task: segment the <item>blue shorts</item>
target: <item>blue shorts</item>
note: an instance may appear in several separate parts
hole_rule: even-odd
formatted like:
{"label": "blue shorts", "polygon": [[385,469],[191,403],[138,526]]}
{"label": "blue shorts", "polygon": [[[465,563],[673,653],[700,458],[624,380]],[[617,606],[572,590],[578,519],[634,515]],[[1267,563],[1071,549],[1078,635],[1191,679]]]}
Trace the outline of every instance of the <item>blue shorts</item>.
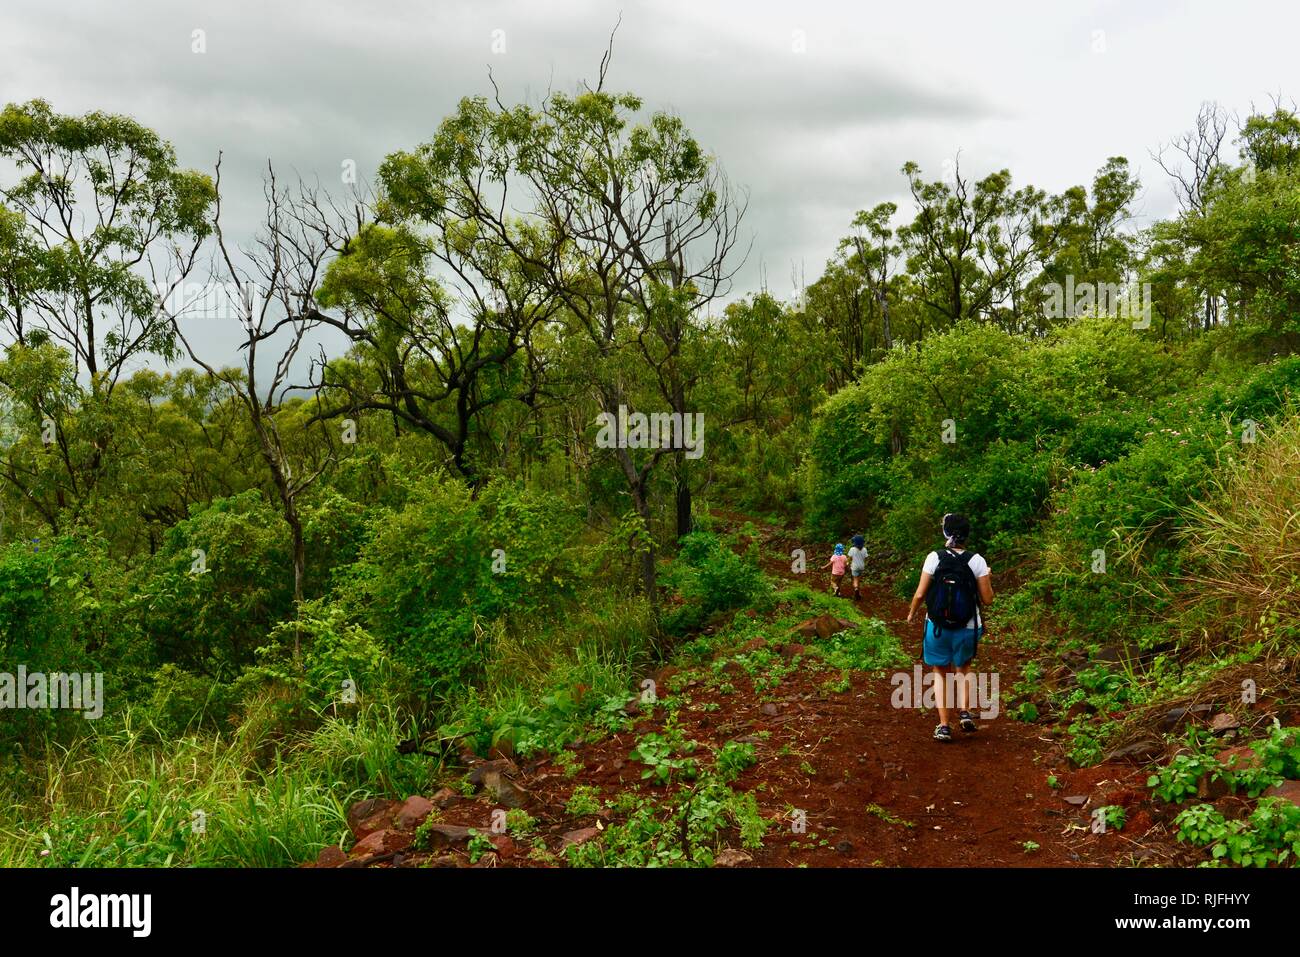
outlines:
{"label": "blue shorts", "polygon": [[977,644],[978,630],[969,628],[958,629],[944,628],[937,637],[934,632],[934,623],[927,618],[923,646],[923,660],[926,665],[961,667],[967,665],[974,658]]}

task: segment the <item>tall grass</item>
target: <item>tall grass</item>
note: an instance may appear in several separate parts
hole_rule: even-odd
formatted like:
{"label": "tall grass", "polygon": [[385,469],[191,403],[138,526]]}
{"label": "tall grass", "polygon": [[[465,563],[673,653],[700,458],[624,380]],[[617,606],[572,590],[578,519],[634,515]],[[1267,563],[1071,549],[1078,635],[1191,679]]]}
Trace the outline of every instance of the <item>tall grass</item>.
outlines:
{"label": "tall grass", "polygon": [[505,740],[522,754],[562,748],[591,730],[591,720],[604,706],[625,704],[636,679],[644,678],[661,651],[649,605],[643,599],[593,589],[584,596],[585,602],[568,606],[552,617],[495,623],[479,637],[486,649],[483,680],[450,705],[447,719],[438,731],[443,742],[467,738],[480,753]]}
{"label": "tall grass", "polygon": [[1261,429],[1256,445],[1243,445],[1243,455],[1221,467],[1206,499],[1188,506],[1182,534],[1190,565],[1187,581],[1191,588],[1183,613],[1208,647],[1227,641],[1260,641],[1270,656],[1291,655],[1300,643],[1300,415],[1290,414]]}
{"label": "tall grass", "polygon": [[117,730],[95,730],[47,757],[44,779],[34,793],[0,795],[0,866],[293,866],[347,837],[346,809],[351,801],[372,793],[412,793],[428,783],[429,758],[399,754],[395,745],[406,733],[397,710],[383,703],[364,704],[353,717],[325,717],[316,730],[277,740],[259,709],[271,707],[269,699],[255,699],[244,722],[231,734],[187,736],[160,743],[150,729],[133,726],[129,716]]}
{"label": "tall grass", "polygon": [[584,595],[584,602],[566,607],[562,614],[515,623],[499,620],[491,633],[490,654],[485,656],[485,684],[502,692],[533,691],[562,679],[590,685],[599,683],[612,676],[623,677],[632,665],[648,662],[661,650],[656,642],[654,623],[648,603],[641,597],[626,597],[593,589]]}
{"label": "tall grass", "polygon": [[[398,743],[420,735],[411,712],[396,705],[399,689],[380,690],[350,713],[343,708],[313,715],[308,730],[285,730],[301,726],[301,716],[285,719],[294,692],[271,685],[250,699],[235,730],[171,736],[149,722],[146,708],[127,710],[117,726],[91,722],[87,733],[63,746],[51,742],[28,776],[10,774],[0,786],[0,866],[293,866],[315,856],[322,847],[347,839],[346,810],[351,802],[372,795],[400,797],[429,790],[438,759],[422,754],[400,754]],[[652,615],[644,600],[593,590],[584,602],[552,615],[491,624],[478,638],[486,668],[481,687],[465,689],[441,711],[490,742],[508,728],[513,740],[527,734],[534,747],[558,745],[576,734],[589,710],[607,697],[625,701],[627,690],[656,655]]]}

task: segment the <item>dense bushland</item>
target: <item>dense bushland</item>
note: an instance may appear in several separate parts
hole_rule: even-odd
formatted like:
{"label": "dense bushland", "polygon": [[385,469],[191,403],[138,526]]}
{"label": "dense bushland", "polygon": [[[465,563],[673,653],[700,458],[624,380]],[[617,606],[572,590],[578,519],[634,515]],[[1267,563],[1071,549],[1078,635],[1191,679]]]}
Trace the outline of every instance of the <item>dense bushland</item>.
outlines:
{"label": "dense bushland", "polygon": [[[1091,184],[1051,195],[999,172],[928,182],[913,163],[901,169],[912,208],[885,203],[857,213],[821,277],[791,301],[731,289],[744,203],[678,116],[646,112],[637,96],[585,91],[518,108],[469,97],[420,145],[387,158],[370,201],[347,210],[315,189],[268,180],[266,227],[245,261],[220,226],[218,178],[183,168],[160,137],[123,116],[62,117],[41,101],[5,107],[0,125],[0,311],[0,671],[103,673],[103,717],[88,721],[77,710],[6,708],[0,730],[0,864],[289,864],[340,838],[353,798],[420,791],[464,750],[537,754],[622,727],[628,695],[651,666],[709,650],[709,635],[788,624],[763,561],[789,562],[715,531],[709,507],[801,525],[829,543],[861,530],[900,592],[909,591],[946,511],[966,512],[1005,592],[993,620],[1037,655],[1018,685],[1018,717],[1067,716],[1071,753],[1086,764],[1149,727],[1151,714],[1256,673],[1293,674],[1296,646],[1297,281],[1300,121],[1285,109],[1247,119],[1232,163],[1215,142],[1186,213],[1139,231],[1130,227],[1139,184],[1123,157],[1107,158]],[[833,667],[885,667],[899,653],[879,630],[820,650]],[[259,291],[199,314],[144,276]],[[710,795],[716,814],[760,840],[762,824],[724,779]],[[221,324],[239,367],[201,352],[189,334],[196,320]],[[1046,680],[1063,653],[1087,662],[1067,689]],[[345,337],[342,354],[303,363],[324,329]],[[786,589],[800,613],[837,607],[828,596]],[[649,811],[621,833],[630,849],[661,820]],[[575,864],[626,861],[613,845],[576,854]],[[224,824],[196,840],[195,813]],[[1061,288],[1089,290],[1086,301],[1061,304]]]}

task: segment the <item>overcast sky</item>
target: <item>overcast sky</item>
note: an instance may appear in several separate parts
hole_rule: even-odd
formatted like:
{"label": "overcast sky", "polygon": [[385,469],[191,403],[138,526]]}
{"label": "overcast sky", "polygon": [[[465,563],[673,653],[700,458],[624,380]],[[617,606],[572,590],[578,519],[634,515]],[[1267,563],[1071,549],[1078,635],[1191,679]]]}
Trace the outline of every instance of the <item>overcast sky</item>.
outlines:
{"label": "overcast sky", "polygon": [[[751,197],[746,228],[754,244],[736,291],[757,289],[762,277],[777,295],[789,294],[792,268],[814,280],[856,211],[889,199],[906,206],[901,164],[913,159],[937,179],[944,160],[960,152],[963,169],[977,175],[1007,166],[1016,182],[1055,191],[1089,180],[1109,155],[1127,155],[1144,179],[1141,213],[1159,218],[1174,208],[1169,186],[1148,151],[1191,126],[1201,101],[1215,100],[1244,114],[1277,92],[1300,97],[1295,42],[1300,33],[1300,5],[1280,2],[794,2],[670,0],[506,2],[279,0],[76,2],[65,0],[5,0],[0,9],[0,102],[45,98],[60,112],[127,112],[172,141],[183,164],[208,170],[223,149],[234,234],[254,228],[265,161],[337,184],[345,159],[366,179],[387,152],[425,141],[462,95],[490,93],[489,66],[507,100],[521,100],[595,76],[609,32],[622,12],[606,88],[638,92],[651,108],[672,108]],[[207,52],[193,52],[195,30],[203,30]]]}

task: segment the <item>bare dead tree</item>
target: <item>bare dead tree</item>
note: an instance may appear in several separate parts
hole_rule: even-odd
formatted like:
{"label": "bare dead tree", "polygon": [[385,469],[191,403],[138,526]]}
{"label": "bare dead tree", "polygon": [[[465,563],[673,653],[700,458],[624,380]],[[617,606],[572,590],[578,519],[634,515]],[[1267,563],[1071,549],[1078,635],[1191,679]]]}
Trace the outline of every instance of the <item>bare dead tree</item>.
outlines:
{"label": "bare dead tree", "polygon": [[1199,214],[1204,212],[1211,183],[1216,172],[1221,165],[1220,154],[1223,142],[1228,133],[1232,116],[1216,103],[1206,102],[1200,107],[1194,127],[1152,151],[1152,157],[1171,179],[1175,195],[1183,212]]}
{"label": "bare dead tree", "polygon": [[[222,227],[222,175],[219,157],[215,177],[217,194],[213,222],[217,246],[212,274],[229,307],[227,317],[238,320],[240,366],[219,368],[201,357],[182,327],[180,315],[170,316],[177,333],[192,361],[214,379],[224,383],[244,408],[273,485],[283,519],[290,530],[295,604],[302,601],[306,559],[300,499],[335,457],[328,433],[323,436],[330,451],[296,470],[287,442],[277,422],[277,414],[291,388],[289,375],[309,334],[320,325],[313,297],[326,265],[346,237],[338,218],[325,215],[320,193],[300,182],[295,193],[281,187],[273,167],[269,162],[264,187],[266,219],[251,249],[238,249],[229,241]],[[295,633],[295,658],[300,654],[300,634]]]}
{"label": "bare dead tree", "polygon": [[[1217,103],[1205,102],[1200,106],[1194,127],[1153,151],[1152,157],[1171,179],[1174,192],[1184,217],[1199,217],[1205,214],[1213,181],[1223,168],[1220,151],[1235,117]],[[1203,293],[1203,328],[1208,329],[1218,322],[1219,296],[1215,290],[1205,289]]]}

